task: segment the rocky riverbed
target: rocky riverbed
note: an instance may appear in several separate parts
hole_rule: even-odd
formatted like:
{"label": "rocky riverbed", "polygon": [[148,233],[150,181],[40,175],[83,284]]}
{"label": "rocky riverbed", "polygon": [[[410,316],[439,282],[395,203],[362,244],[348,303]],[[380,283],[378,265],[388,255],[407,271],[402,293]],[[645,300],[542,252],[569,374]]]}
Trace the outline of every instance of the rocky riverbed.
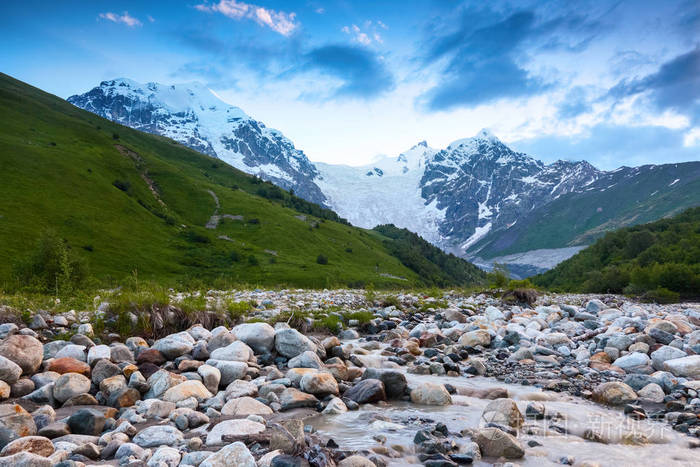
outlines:
{"label": "rocky riverbed", "polygon": [[[447,292],[440,298],[414,293],[372,296],[359,291],[250,291],[212,291],[206,294],[207,309],[225,297],[254,301],[260,305],[239,324],[208,329],[200,324],[155,339],[106,333],[96,336],[91,321],[109,320],[107,304],[96,297],[95,309],[57,314],[30,309],[29,327],[8,322],[0,324],[0,466],[71,466],[99,464],[165,466],[252,466],[517,465],[696,465],[700,454],[700,307],[696,304],[657,305],[634,303],[620,296],[545,295],[531,305],[503,301],[489,294],[467,295]],[[341,328],[337,335],[320,332],[315,323],[333,316]],[[162,330],[177,315],[164,313]]]}

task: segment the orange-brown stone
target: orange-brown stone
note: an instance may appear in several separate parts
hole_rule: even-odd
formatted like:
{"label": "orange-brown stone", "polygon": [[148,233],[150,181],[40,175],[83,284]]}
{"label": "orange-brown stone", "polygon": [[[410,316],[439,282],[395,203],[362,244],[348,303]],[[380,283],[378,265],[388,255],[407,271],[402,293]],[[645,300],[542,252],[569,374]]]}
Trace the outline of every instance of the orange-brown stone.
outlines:
{"label": "orange-brown stone", "polygon": [[71,357],[61,357],[63,358],[58,358],[51,361],[47,369],[49,371],[53,371],[60,374],[71,373],[78,373],[88,377],[90,377],[91,369],[88,364]]}

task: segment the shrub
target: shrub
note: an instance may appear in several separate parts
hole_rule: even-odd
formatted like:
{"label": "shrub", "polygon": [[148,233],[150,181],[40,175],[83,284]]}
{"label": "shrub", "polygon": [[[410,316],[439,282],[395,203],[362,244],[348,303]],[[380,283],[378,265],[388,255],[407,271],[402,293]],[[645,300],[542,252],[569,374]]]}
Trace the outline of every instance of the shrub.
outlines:
{"label": "shrub", "polygon": [[506,287],[509,281],[509,272],[505,264],[495,263],[492,271],[487,274],[487,279],[488,283],[491,288],[502,288]]}
{"label": "shrub", "polygon": [[229,317],[234,323],[239,322],[253,307],[252,303],[247,301],[236,301],[230,300],[226,305],[226,310]]}
{"label": "shrub", "polygon": [[359,323],[361,325],[369,323],[374,318],[374,314],[369,311],[356,311],[352,312],[343,314],[343,317],[347,320],[357,320]]}
{"label": "shrub", "polygon": [[385,307],[393,306],[399,309],[403,308],[400,302],[396,296],[392,295],[389,296],[387,296],[382,299],[382,306]]}
{"label": "shrub", "polygon": [[185,234],[186,239],[190,242],[195,243],[203,243],[201,244],[211,243],[211,239],[207,236],[197,232],[193,230],[188,230]]}
{"label": "shrub", "polygon": [[41,236],[33,252],[26,258],[15,264],[14,269],[14,274],[17,279],[28,286],[45,292],[54,291],[56,295],[69,292],[83,284],[89,274],[86,262],[72,251],[64,240],[53,231],[47,230]]}
{"label": "shrub", "polygon": [[316,259],[316,262],[321,265],[327,265],[328,263],[328,259],[325,255],[321,254],[319,254]]}
{"label": "shrub", "polygon": [[253,255],[249,255],[248,258],[248,264],[252,266],[257,266],[259,265],[259,261],[258,258]]}
{"label": "shrub", "polygon": [[649,291],[644,295],[644,299],[648,301],[662,304],[678,302],[680,298],[680,294],[678,293],[662,287],[657,288],[657,289]]}
{"label": "shrub", "polygon": [[112,136],[114,140],[119,140],[120,138],[119,134],[115,132],[114,132]]}
{"label": "shrub", "polygon": [[260,224],[260,220],[257,218],[252,218],[248,220],[248,223],[251,224],[256,225]]}
{"label": "shrub", "polygon": [[327,331],[333,334],[339,333],[342,328],[342,323],[340,318],[336,315],[328,315],[328,316],[315,320],[314,324],[314,328],[319,331]]}
{"label": "shrub", "polygon": [[123,180],[117,179],[112,182],[113,186],[126,193],[130,192],[131,185],[129,181],[127,180]]}

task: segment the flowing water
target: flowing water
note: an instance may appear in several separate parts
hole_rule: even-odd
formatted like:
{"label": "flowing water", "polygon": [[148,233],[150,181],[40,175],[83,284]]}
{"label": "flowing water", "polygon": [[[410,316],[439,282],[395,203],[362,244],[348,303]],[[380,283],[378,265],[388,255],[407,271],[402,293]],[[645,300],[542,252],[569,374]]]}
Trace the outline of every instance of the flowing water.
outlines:
{"label": "flowing water", "polygon": [[[509,385],[490,378],[478,377],[472,378],[406,374],[409,387],[421,382],[450,384],[457,389],[452,405],[443,407],[415,405],[409,402],[392,402],[382,406],[365,404],[359,410],[336,415],[318,415],[308,421],[321,434],[332,438],[343,448],[364,450],[383,445],[403,453],[401,457],[387,459],[390,466],[421,465],[413,451],[415,433],[420,429],[430,429],[438,422],[444,423],[452,434],[466,429],[483,426],[482,411],[491,400],[475,397],[475,392],[498,388],[507,390],[510,398],[514,399],[523,415],[529,401],[542,401],[549,415],[558,414],[551,420],[526,420],[524,426],[519,430],[518,437],[526,451],[525,457],[514,462],[523,466],[561,465],[561,457],[572,456],[575,460],[574,466],[586,461],[603,466],[700,466],[700,449],[689,449],[690,438],[669,428],[665,423],[645,420],[637,421],[623,414],[621,410],[606,407],[563,393],[545,391],[529,386]],[[397,368],[393,363],[386,361],[376,351],[362,358],[372,366]],[[583,439],[587,431],[596,433],[600,442]],[[492,465],[497,459],[483,459],[473,465]],[[470,444],[469,438],[452,437],[460,445]],[[535,441],[542,446],[528,447],[528,441]]]}

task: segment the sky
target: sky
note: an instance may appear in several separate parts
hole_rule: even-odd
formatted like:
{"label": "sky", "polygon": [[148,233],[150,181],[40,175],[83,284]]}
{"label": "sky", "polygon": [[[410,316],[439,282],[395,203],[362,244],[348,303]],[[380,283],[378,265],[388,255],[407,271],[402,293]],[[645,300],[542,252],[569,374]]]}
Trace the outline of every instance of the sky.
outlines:
{"label": "sky", "polygon": [[123,77],[142,82],[172,84],[200,81],[217,93],[222,99],[288,136],[311,160],[362,166],[382,155],[395,156],[423,140],[438,149],[487,127],[508,145],[544,161],[585,159],[602,169],[636,165],[700,160],[700,2],[696,0],[637,1],[449,1],[335,1],[197,0],[137,1],[5,0],[0,3],[1,71],[63,98],[90,90],[104,80]]}

